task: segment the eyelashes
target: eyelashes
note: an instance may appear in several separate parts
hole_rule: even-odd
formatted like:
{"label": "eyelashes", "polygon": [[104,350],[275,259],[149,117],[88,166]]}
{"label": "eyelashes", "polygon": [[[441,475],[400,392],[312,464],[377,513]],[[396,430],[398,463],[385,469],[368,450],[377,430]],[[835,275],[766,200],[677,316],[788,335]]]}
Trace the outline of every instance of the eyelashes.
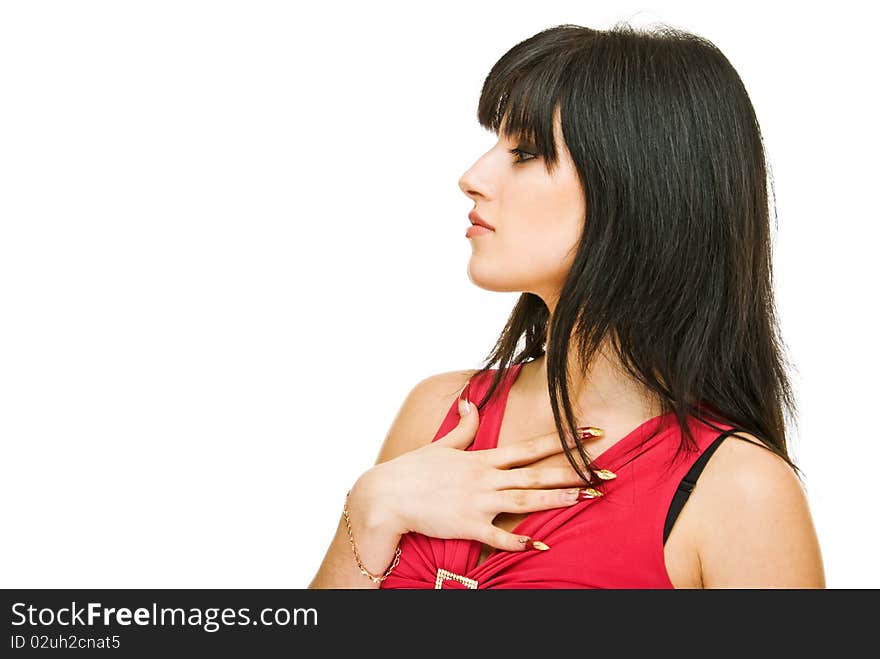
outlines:
{"label": "eyelashes", "polygon": [[[529,152],[519,148],[514,148],[508,150],[514,157],[514,163],[517,164],[531,160],[536,158],[536,154]],[[529,156],[524,158],[523,156]]]}

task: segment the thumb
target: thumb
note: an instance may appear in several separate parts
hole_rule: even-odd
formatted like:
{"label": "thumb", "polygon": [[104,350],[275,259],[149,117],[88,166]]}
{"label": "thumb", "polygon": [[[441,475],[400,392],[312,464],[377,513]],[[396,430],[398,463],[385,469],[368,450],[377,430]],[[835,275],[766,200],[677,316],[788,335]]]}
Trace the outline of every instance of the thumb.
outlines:
{"label": "thumb", "polygon": [[460,418],[458,424],[436,443],[453,448],[465,449],[472,443],[477,430],[479,426],[479,412],[475,403],[471,402],[466,399],[459,398],[458,403],[458,409]]}

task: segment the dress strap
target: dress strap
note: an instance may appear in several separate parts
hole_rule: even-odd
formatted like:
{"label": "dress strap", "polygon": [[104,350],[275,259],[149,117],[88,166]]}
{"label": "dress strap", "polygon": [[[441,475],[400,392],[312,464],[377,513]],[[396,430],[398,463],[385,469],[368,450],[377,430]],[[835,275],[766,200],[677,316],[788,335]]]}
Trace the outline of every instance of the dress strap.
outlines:
{"label": "dress strap", "polygon": [[678,516],[695,486],[700,474],[714,452],[726,437],[740,431],[736,428],[731,428],[720,435],[706,448],[682,479],[676,491],[669,509],[664,526],[663,542],[664,546]]}

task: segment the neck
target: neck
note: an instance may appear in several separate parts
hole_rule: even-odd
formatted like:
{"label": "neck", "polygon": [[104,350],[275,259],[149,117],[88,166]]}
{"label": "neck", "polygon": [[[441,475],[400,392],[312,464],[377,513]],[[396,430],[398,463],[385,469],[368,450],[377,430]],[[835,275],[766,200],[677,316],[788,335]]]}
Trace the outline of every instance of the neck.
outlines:
{"label": "neck", "polygon": [[[610,422],[616,419],[645,419],[662,414],[661,401],[656,395],[628,374],[614,354],[607,339],[589,368],[585,370],[574,344],[570,344],[567,362],[569,393],[576,419],[593,419],[597,424],[602,418]],[[522,390],[549,404],[549,389],[545,355],[526,365],[519,378]],[[547,344],[549,346],[549,328],[548,324]]]}

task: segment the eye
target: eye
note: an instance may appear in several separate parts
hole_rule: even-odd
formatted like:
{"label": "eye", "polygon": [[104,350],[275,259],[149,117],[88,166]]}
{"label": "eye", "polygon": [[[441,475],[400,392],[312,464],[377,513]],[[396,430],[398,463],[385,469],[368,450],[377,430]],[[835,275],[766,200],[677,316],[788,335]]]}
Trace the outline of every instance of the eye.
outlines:
{"label": "eye", "polygon": [[[526,151],[520,148],[514,148],[508,150],[511,154],[515,156],[514,163],[521,163],[535,158],[536,154]],[[525,158],[523,156],[529,156]]]}

